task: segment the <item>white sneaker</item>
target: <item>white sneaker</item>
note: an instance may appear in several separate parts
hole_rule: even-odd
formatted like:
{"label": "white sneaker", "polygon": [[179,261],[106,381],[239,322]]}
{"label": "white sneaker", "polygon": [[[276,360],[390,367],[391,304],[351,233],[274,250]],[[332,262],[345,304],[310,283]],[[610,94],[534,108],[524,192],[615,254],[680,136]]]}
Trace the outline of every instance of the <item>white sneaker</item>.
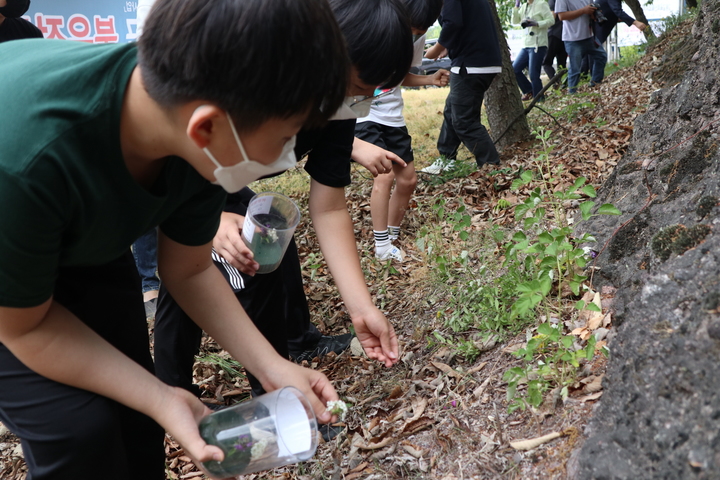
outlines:
{"label": "white sneaker", "polygon": [[376,258],[383,261],[390,260],[396,260],[403,263],[405,254],[401,249],[393,245],[381,254],[376,252]]}
{"label": "white sneaker", "polygon": [[452,159],[438,158],[431,165],[420,170],[420,172],[432,174],[436,175],[441,173],[446,170],[453,168],[455,164],[455,160]]}

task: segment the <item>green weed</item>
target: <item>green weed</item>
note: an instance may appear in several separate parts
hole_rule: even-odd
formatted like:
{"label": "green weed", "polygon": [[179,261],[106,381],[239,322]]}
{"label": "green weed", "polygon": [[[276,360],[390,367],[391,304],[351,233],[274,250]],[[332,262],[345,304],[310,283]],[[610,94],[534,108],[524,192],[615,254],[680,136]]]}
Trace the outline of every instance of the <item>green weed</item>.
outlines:
{"label": "green weed", "polygon": [[196,358],[197,362],[213,364],[217,366],[231,378],[237,378],[235,377],[245,378],[246,376],[243,367],[240,363],[228,356],[219,355],[219,354],[212,353],[198,358]]}

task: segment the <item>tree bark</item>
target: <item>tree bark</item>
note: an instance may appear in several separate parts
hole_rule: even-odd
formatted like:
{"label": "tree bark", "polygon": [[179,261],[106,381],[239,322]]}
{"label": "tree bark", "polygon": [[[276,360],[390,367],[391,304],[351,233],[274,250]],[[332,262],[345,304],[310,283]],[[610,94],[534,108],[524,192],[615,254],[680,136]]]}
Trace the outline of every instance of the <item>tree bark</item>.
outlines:
{"label": "tree bark", "polygon": [[650,26],[641,4],[639,0],[623,0],[629,7],[633,13],[635,19],[649,26],[642,31],[646,39],[655,38],[654,32]]}
{"label": "tree bark", "polygon": [[486,112],[490,128],[491,137],[496,140],[502,135],[496,145],[498,149],[527,139],[531,133],[526,118],[523,114],[524,109],[519,88],[512,67],[509,49],[505,35],[500,23],[496,6],[495,0],[488,0],[492,11],[497,32],[503,61],[502,72],[496,76],[486,94]]}

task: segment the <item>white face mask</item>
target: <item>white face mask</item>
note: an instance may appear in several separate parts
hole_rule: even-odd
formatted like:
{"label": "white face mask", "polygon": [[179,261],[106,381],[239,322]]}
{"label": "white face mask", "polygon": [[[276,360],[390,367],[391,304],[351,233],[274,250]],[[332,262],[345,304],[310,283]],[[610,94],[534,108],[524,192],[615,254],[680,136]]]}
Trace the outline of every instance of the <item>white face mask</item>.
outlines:
{"label": "white face mask", "polygon": [[211,153],[207,147],[202,149],[217,167],[214,172],[216,180],[214,183],[220,185],[229,193],[235,193],[254,181],[262,177],[287,170],[293,167],[297,162],[294,150],[296,142],[296,136],[293,136],[283,147],[282,151],[277,159],[273,163],[266,165],[249,159],[242,144],[230,115],[226,113],[234,136],[237,144],[243,157],[243,161],[231,166],[222,166]]}

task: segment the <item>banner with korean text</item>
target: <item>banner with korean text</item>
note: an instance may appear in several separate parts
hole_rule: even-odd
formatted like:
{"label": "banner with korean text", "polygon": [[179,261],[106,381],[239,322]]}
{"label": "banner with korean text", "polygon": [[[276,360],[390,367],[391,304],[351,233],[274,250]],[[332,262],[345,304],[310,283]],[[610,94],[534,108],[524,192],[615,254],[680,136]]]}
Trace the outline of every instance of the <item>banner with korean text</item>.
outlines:
{"label": "banner with korean text", "polygon": [[117,0],[32,0],[29,11],[23,17],[38,27],[46,39],[61,39],[78,41],[90,43],[125,43],[137,40],[136,27],[136,17],[137,1]]}

